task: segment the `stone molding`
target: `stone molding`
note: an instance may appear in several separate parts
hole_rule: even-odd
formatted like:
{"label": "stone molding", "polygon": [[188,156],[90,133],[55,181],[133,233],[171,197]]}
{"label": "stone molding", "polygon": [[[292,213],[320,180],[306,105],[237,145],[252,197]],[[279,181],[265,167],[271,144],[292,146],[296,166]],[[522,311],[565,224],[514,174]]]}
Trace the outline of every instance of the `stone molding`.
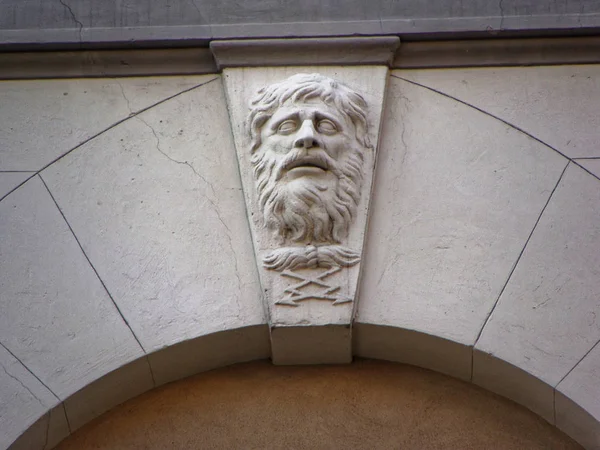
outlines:
{"label": "stone molding", "polygon": [[400,39],[396,36],[376,36],[370,37],[313,38],[297,39],[224,40],[211,41],[210,46],[219,69],[230,67],[275,66],[298,65],[390,65],[397,50],[400,45]]}
{"label": "stone molding", "polygon": [[[491,39],[411,42],[400,42],[396,36],[374,36],[376,37],[239,40],[212,41],[209,47],[150,49],[121,49],[36,52],[0,52],[0,79],[23,79],[138,76],[198,74],[218,73],[223,67],[338,64],[349,65],[383,64],[395,69],[504,66],[520,66],[600,63],[600,37],[537,38],[533,39]],[[348,55],[339,53],[348,50]]]}

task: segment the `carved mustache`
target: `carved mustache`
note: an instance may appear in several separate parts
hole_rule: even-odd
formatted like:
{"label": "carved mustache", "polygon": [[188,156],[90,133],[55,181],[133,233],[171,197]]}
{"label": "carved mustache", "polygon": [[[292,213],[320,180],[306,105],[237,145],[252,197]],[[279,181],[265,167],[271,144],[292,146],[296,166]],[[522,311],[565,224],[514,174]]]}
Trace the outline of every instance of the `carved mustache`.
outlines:
{"label": "carved mustache", "polygon": [[311,150],[309,154],[304,150],[298,150],[290,152],[280,164],[277,173],[277,181],[282,177],[284,172],[300,166],[313,166],[318,167],[324,170],[332,170],[335,174],[336,170],[336,161],[332,158],[323,150]]}

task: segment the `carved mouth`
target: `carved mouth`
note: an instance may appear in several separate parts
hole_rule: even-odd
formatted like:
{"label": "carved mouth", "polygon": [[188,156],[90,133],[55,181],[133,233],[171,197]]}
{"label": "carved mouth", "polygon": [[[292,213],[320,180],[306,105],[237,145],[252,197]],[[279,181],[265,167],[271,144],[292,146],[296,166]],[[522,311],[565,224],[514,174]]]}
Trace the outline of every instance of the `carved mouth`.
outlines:
{"label": "carved mouth", "polygon": [[319,169],[325,171],[329,169],[327,161],[322,158],[318,157],[314,157],[308,156],[309,157],[300,158],[285,165],[285,169],[289,171],[299,168],[310,169]]}

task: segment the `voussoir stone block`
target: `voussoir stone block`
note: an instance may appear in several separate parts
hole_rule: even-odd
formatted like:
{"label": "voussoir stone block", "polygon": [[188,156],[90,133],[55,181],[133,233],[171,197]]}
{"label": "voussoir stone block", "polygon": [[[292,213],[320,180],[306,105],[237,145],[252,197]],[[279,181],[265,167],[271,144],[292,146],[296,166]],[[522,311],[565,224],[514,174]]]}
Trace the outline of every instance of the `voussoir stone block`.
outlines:
{"label": "voussoir stone block", "polygon": [[[550,386],[555,386],[600,339],[600,330],[596,321],[600,311],[598,296],[600,289],[600,198],[600,180],[575,165],[570,163],[542,216],[475,348],[501,359],[525,371]],[[480,376],[478,366],[484,370],[484,366],[474,363],[474,381],[478,382]],[[506,378],[498,377],[496,381],[500,389]],[[493,383],[488,382],[487,387],[493,389]]]}
{"label": "voussoir stone block", "polygon": [[131,113],[141,110],[182,91],[213,79],[215,75],[150,78],[93,79],[0,81],[0,121],[2,128],[0,135],[0,170],[14,170],[37,171],[55,159],[111,125],[128,117]]}
{"label": "voussoir stone block", "polygon": [[142,350],[88,262],[48,192],[39,177],[35,177],[0,202],[0,246],[2,253],[0,260],[0,290],[1,294],[0,339],[4,345],[44,382],[60,399],[64,399],[101,376],[142,355]]}
{"label": "voussoir stone block", "polygon": [[[359,324],[384,325],[412,330],[467,346],[473,345],[480,331],[567,161],[549,148],[498,121],[471,108],[428,90],[392,77],[389,85],[364,260],[365,268],[361,287],[356,320]],[[448,367],[445,373],[467,373],[471,362],[464,358],[462,368]]]}
{"label": "voussoir stone block", "polygon": [[[0,344],[0,449],[6,449],[29,427],[41,418],[39,428],[30,441],[40,445],[31,446],[32,449],[42,449],[46,435],[46,428],[50,426],[48,418],[43,416],[49,409],[59,406],[60,410],[64,415],[59,400],[16,359]],[[66,423],[63,418],[64,429],[61,438],[68,434]]]}
{"label": "voussoir stone block", "polygon": [[145,350],[149,353],[186,340],[221,331],[265,323],[260,290],[221,81],[217,79],[148,110],[92,140],[47,169],[42,174],[87,254]]}
{"label": "voussoir stone block", "polygon": [[394,72],[402,77],[435,89],[466,102],[498,117],[528,132],[571,158],[600,156],[600,111],[598,104],[600,97],[600,65],[561,65],[563,66],[433,70],[398,71]]}
{"label": "voussoir stone block", "polygon": [[520,367],[525,368],[551,385],[556,385],[562,378],[600,338],[600,331],[596,323],[596,317],[600,312],[597,297],[600,286],[600,210],[597,206],[600,202],[600,181],[572,163],[566,171],[538,224],[519,262],[477,344],[478,349],[489,352]]}
{"label": "voussoir stone block", "polygon": [[557,386],[556,399],[556,425],[588,449],[600,449],[600,392],[598,388],[600,384],[600,345],[596,345]]}

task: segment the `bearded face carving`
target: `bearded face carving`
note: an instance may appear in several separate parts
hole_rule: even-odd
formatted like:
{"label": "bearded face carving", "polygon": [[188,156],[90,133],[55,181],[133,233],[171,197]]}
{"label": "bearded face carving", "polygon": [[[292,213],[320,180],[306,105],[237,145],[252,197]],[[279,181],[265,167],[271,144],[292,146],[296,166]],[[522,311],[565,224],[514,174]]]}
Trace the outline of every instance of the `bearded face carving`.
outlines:
{"label": "bearded face carving", "polygon": [[366,102],[358,93],[332,79],[316,74],[299,74],[260,90],[252,102],[248,123],[252,142],[251,157],[260,208],[265,226],[269,229],[279,247],[268,254],[263,260],[266,267],[274,270],[355,265],[359,260],[359,254],[343,245],[357,210],[362,186],[364,153],[368,147]]}

